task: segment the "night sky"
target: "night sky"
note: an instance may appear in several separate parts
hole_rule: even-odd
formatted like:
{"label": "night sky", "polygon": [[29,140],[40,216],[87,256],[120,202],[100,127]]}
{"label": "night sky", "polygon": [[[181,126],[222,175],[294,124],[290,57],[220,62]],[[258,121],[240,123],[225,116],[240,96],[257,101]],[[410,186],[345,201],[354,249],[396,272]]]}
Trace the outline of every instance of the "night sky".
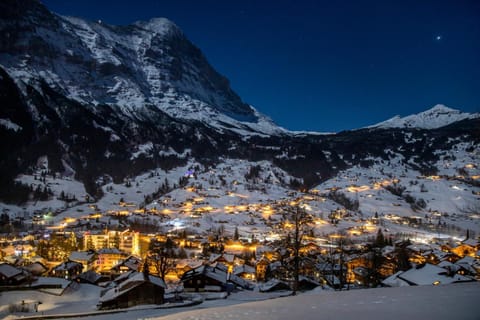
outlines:
{"label": "night sky", "polygon": [[165,17],[176,23],[193,43],[199,47],[213,66],[230,80],[232,88],[247,102],[282,126],[291,130],[338,131],[370,125],[398,115],[404,116],[423,111],[439,103],[468,112],[480,112],[480,1],[454,0],[343,1],[287,0],[189,0],[114,0],[41,0],[51,11],[63,15],[70,15],[117,25],[126,25],[138,20],[147,20],[153,17]]}

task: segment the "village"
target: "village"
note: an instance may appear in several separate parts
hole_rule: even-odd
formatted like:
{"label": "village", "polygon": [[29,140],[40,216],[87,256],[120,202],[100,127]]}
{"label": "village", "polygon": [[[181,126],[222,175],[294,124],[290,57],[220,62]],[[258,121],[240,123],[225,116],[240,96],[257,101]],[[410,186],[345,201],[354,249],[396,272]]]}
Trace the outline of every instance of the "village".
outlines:
{"label": "village", "polygon": [[[48,209],[33,205],[12,216],[6,207],[0,217],[0,291],[16,293],[20,290],[49,291],[61,296],[73,292],[83,283],[98,289],[95,309],[112,310],[140,305],[161,305],[186,301],[194,294],[204,299],[223,299],[239,292],[250,292],[268,297],[275,295],[294,295],[311,290],[350,290],[366,288],[430,285],[480,281],[480,243],[477,232],[478,215],[459,211],[455,202],[440,200],[443,193],[461,201],[477,201],[478,189],[468,192],[464,178],[453,174],[441,176],[420,176],[414,171],[396,175],[400,170],[393,165],[392,174],[376,168],[345,171],[342,176],[310,190],[295,190],[291,186],[293,178],[265,163],[236,162],[231,160],[215,168],[190,165],[167,172],[155,171],[118,183],[104,179],[102,201],[92,201],[78,182],[48,172],[44,166],[35,173],[19,177],[20,181],[31,185],[33,190],[46,191]],[[38,309],[38,301],[24,307],[21,300],[9,303],[7,313],[32,312]],[[461,164],[466,177],[478,178],[478,168],[469,163]]]}
{"label": "village", "polygon": [[[189,221],[169,220],[162,232],[154,232],[156,224],[138,224],[140,216],[143,221],[154,216],[164,220],[174,209],[150,207],[141,210],[131,203],[119,202],[118,209],[103,213],[97,212],[77,218],[63,218],[58,225],[48,224],[54,218],[46,215],[32,220],[33,230],[19,234],[3,234],[1,240],[0,286],[2,291],[25,289],[55,288],[62,291],[77,283],[87,283],[101,287],[98,309],[121,308],[144,304],[158,304],[180,300],[183,293],[196,292],[224,298],[236,290],[276,291],[291,292],[310,290],[318,287],[336,290],[348,290],[381,286],[434,285],[480,280],[480,241],[466,234],[462,240],[432,237],[429,241],[414,241],[414,233],[402,234],[388,232],[387,223],[398,223],[399,217],[377,215],[367,219],[350,216],[347,210],[332,210],[325,219],[306,212],[309,206],[325,200],[314,192],[273,203],[232,206],[224,206],[225,214],[232,215],[248,210],[260,212],[269,229],[255,228],[255,223],[248,219],[246,226],[259,232],[245,234],[246,228],[226,227],[220,223],[219,227],[196,233],[184,225],[199,226],[198,217],[216,210],[206,204],[204,199],[195,198],[183,203],[177,210],[190,215]],[[338,225],[352,219],[357,219],[356,225],[319,236],[315,235],[315,227],[326,225]],[[107,220],[118,222],[108,227]],[[186,187],[187,192],[192,192],[194,187]],[[282,218],[276,218],[282,212]]]}

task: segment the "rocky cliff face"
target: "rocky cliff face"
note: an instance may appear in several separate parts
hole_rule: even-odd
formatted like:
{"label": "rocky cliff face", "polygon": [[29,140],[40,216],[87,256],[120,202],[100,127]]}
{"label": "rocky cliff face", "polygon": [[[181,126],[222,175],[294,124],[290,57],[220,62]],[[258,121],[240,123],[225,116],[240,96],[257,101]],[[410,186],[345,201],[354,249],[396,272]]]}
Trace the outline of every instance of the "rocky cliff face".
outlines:
{"label": "rocky cliff face", "polygon": [[3,1],[0,31],[5,35],[0,43],[0,61],[9,74],[19,82],[32,85],[45,82],[59,93],[88,107],[95,112],[95,106],[102,104],[110,105],[117,111],[133,117],[136,112],[152,107],[177,118],[205,121],[220,128],[225,128],[224,122],[237,127],[244,127],[244,123],[253,126],[253,131],[263,131],[255,126],[264,120],[271,125],[270,130],[279,130],[275,125],[260,115],[251,107],[243,102],[230,88],[228,80],[213,69],[200,50],[191,43],[174,23],[164,18],[159,18],[126,26],[112,26],[70,17],[62,17],[51,13],[37,1]]}

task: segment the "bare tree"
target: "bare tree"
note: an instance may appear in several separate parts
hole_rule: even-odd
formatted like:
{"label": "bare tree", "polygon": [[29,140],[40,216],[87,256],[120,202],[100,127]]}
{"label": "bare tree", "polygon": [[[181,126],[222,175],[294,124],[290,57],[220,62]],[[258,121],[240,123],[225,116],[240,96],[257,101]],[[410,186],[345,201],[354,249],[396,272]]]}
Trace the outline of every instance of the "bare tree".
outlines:
{"label": "bare tree", "polygon": [[153,239],[150,243],[149,252],[146,257],[146,268],[152,268],[159,277],[163,280],[165,280],[165,276],[169,269],[173,267],[176,255],[175,252],[175,245],[171,239],[167,238],[166,242],[160,242]]}
{"label": "bare tree", "polygon": [[292,251],[293,255],[293,275],[294,279],[293,286],[293,295],[295,295],[298,290],[300,263],[300,250],[304,236],[312,232],[311,224],[313,223],[313,216],[306,211],[304,206],[300,203],[293,203],[283,208],[283,230],[286,232],[285,237],[286,247]]}

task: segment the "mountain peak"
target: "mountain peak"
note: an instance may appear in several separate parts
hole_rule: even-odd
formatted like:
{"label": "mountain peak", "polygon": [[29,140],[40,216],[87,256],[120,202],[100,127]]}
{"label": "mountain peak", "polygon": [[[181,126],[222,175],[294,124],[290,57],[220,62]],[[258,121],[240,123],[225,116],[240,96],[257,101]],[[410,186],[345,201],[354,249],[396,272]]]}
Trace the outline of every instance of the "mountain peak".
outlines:
{"label": "mountain peak", "polygon": [[[167,18],[153,18],[147,21],[138,21],[129,26],[116,26],[100,22],[92,22],[79,18],[60,16],[50,12],[45,6],[33,0],[7,1],[0,3],[0,20],[4,20],[0,25],[0,33],[9,35],[5,41],[0,41],[0,67],[4,68],[11,77],[28,85],[46,84],[57,92],[90,108],[100,105],[108,105],[118,112],[133,118],[148,110],[154,110],[158,113],[165,113],[174,118],[191,121],[198,121],[222,131],[226,130],[255,134],[285,133],[285,132],[243,101],[231,88],[228,80],[211,66],[199,48],[190,42],[178,26]],[[19,28],[19,18],[22,22]]]}
{"label": "mountain peak", "polygon": [[424,112],[458,112],[460,111],[446,106],[442,104],[437,104],[430,109]]}
{"label": "mountain peak", "polygon": [[480,114],[476,113],[472,114],[463,112],[459,110],[448,107],[442,104],[438,104],[427,110],[416,114],[415,114],[404,117],[396,116],[390,119],[368,127],[366,128],[380,128],[384,129],[391,128],[407,128],[430,129],[434,129],[442,127],[461,120],[477,118],[480,117]]}
{"label": "mountain peak", "polygon": [[134,25],[150,31],[157,34],[167,34],[173,31],[176,32],[181,32],[179,27],[169,19],[161,17],[156,17],[158,18],[153,18],[147,21],[138,21],[134,23]]}

